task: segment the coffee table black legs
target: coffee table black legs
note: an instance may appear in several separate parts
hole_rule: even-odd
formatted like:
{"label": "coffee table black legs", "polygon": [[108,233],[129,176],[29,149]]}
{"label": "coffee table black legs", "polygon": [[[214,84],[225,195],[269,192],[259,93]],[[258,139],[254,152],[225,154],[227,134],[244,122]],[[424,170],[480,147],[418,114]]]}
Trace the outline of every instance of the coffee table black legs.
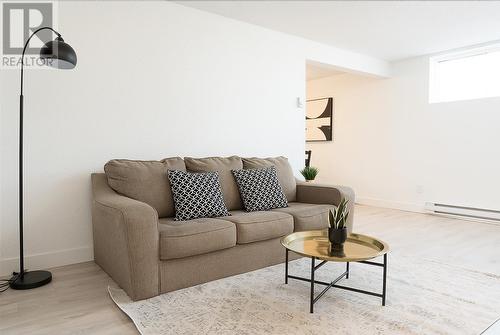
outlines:
{"label": "coffee table black legs", "polygon": [[289,254],[289,250],[285,248],[286,252],[286,256],[285,271],[285,284],[288,284],[288,268]]}
{"label": "coffee table black legs", "polygon": [[382,306],[385,306],[386,298],[386,291],[387,273],[387,254],[384,254],[383,277],[383,285],[382,302]]}
{"label": "coffee table black legs", "polygon": [[[384,259],[383,263],[368,261],[358,261],[358,263],[362,263],[383,268],[383,283],[382,294],[337,284],[343,278],[349,279],[349,262],[346,262],[346,271],[332,281],[330,282],[319,281],[315,279],[315,272],[328,261],[323,261],[316,265],[316,258],[311,256],[311,271],[310,278],[304,278],[288,274],[288,259],[289,261],[288,249],[286,249],[285,278],[285,284],[288,284],[288,278],[304,281],[310,283],[310,313],[314,313],[314,305],[329,289],[333,287],[346,290],[382,298],[382,306],[385,306],[386,300],[387,270],[387,254],[382,255]],[[315,298],[315,284],[318,284],[326,286]]]}
{"label": "coffee table black legs", "polygon": [[[314,309],[314,304],[332,287],[337,287],[336,283],[345,277],[346,279],[348,276],[348,267],[345,272],[329,283],[315,280],[315,271],[328,262],[324,260],[316,266],[315,264],[315,259],[313,256],[311,259],[311,279],[309,280],[305,279],[311,283],[310,302],[310,313],[313,313]],[[315,298],[314,295],[314,284],[319,284],[328,286],[322,290]],[[293,277],[291,278],[298,279],[297,277]]]}
{"label": "coffee table black legs", "polygon": [[311,282],[310,293],[310,313],[313,313],[314,299],[314,290],[315,276],[314,278],[315,270],[315,257],[312,257],[311,260],[311,277],[310,284]]}

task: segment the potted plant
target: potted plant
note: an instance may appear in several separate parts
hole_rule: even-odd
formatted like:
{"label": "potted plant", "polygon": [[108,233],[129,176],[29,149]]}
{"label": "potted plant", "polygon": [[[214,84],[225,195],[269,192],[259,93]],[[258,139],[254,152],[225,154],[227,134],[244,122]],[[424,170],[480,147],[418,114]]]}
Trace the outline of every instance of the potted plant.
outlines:
{"label": "potted plant", "polygon": [[328,235],[330,243],[334,246],[341,247],[347,238],[347,219],[349,215],[348,205],[348,201],[344,197],[340,203],[338,207],[333,209],[329,211],[329,222]]}
{"label": "potted plant", "polygon": [[317,175],[319,171],[318,168],[309,166],[302,169],[300,172],[303,176],[305,178],[306,182],[310,182],[310,181],[314,180]]}

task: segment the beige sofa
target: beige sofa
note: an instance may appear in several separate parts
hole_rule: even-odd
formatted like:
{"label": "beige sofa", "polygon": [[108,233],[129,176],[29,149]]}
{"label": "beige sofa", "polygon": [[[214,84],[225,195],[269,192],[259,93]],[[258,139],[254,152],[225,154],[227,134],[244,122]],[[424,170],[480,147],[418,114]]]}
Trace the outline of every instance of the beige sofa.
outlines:
{"label": "beige sofa", "polygon": [[[188,158],[182,159],[178,157],[155,161],[112,160],[105,165],[105,173],[92,174],[93,203],[92,210],[95,262],[103,268],[128,294],[134,300],[144,299],[163,293],[225,277],[258,269],[283,262],[285,253],[280,243],[280,238],[294,231],[322,229],[327,227],[327,212],[344,197],[350,199],[351,211],[348,226],[352,231],[354,193],[350,188],[297,182],[286,157],[268,158],[267,159],[234,157]],[[166,174],[167,169],[194,171],[218,171],[226,205],[232,216],[217,218],[202,218],[183,222],[173,221],[174,207],[170,186]],[[279,179],[289,203],[289,207],[262,212],[248,212],[244,211],[237,187],[230,170],[234,169],[262,167],[276,165]]]}

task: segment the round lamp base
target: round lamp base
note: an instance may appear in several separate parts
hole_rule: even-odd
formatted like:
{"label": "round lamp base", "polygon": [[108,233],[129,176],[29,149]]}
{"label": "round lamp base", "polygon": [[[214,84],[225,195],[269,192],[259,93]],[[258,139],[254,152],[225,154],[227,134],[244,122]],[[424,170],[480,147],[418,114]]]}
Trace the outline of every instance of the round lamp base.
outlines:
{"label": "round lamp base", "polygon": [[47,284],[51,282],[52,278],[52,274],[48,271],[39,270],[37,271],[30,271],[24,272],[23,276],[17,278],[17,279],[10,283],[10,288],[18,290],[23,290],[36,288]]}

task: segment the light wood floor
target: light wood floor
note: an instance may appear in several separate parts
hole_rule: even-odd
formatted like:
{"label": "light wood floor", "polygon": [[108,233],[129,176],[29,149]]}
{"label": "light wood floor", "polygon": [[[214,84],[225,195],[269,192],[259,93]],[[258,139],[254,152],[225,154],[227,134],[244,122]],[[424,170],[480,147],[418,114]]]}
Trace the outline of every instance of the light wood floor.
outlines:
{"label": "light wood floor", "polygon": [[[9,290],[0,294],[0,334],[73,334],[138,334],[133,324],[113,303],[107,294],[107,285],[116,285],[99,267],[92,262],[78,264],[52,269],[54,279],[51,284],[34,290],[22,291]],[[393,252],[400,254],[433,259],[475,270],[500,275],[500,225],[481,223],[365,206],[357,206],[355,213],[355,231],[376,236],[388,242]]]}

